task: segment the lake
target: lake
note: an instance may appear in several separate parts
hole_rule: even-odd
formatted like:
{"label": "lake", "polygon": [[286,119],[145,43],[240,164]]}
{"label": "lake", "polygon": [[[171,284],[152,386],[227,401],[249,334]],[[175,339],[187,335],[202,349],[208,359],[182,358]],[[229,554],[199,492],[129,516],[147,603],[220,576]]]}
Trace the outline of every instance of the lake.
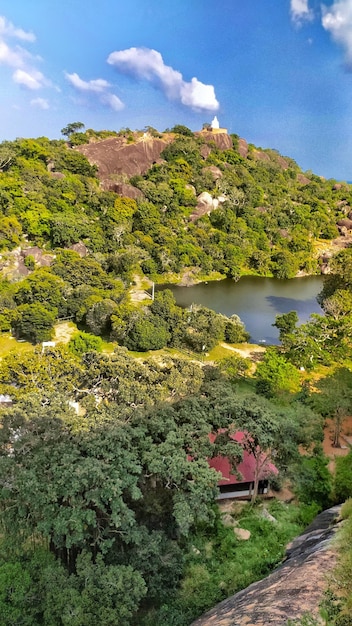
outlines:
{"label": "lake", "polygon": [[239,315],[251,337],[250,341],[256,343],[279,344],[278,331],[273,325],[276,315],[293,310],[297,311],[300,323],[306,322],[312,313],[324,313],[315,299],[323,287],[323,276],[312,276],[287,280],[282,280],[252,276],[244,276],[237,282],[230,279],[199,284],[189,287],[166,285],[162,287],[171,289],[179,306],[188,307],[193,303],[200,304],[228,316],[235,314]]}

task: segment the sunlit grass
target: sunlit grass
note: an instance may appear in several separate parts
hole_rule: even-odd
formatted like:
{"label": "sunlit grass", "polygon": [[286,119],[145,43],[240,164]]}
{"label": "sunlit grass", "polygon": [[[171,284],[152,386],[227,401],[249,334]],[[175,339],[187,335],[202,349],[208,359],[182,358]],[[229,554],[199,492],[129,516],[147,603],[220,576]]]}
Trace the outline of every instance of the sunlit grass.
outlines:
{"label": "sunlit grass", "polygon": [[32,350],[34,350],[34,346],[30,343],[26,341],[19,341],[14,338],[10,333],[2,333],[0,336],[0,358],[4,357],[11,353],[20,354]]}

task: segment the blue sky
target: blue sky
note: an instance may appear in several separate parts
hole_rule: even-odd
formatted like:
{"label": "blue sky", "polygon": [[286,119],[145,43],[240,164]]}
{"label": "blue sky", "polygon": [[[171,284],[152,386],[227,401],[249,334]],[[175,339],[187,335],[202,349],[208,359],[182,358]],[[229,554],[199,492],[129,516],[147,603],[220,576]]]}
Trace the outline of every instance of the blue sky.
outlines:
{"label": "blue sky", "polygon": [[87,128],[118,130],[122,128],[141,129],[149,125],[161,130],[180,123],[197,131],[217,113],[221,125],[262,148],[274,148],[295,159],[302,168],[329,178],[352,180],[352,0],[228,0],[100,0],[94,3],[87,0],[2,0],[0,10],[0,140],[44,135],[59,139],[61,128],[74,121],[82,121]]}

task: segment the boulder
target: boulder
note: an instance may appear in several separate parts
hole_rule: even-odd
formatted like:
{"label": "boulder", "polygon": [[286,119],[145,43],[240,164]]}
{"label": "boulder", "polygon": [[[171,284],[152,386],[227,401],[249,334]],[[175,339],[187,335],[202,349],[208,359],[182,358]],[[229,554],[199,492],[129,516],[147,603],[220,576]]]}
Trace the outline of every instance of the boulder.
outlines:
{"label": "boulder", "polygon": [[125,183],[118,183],[108,178],[104,178],[101,182],[103,188],[109,191],[113,191],[121,196],[130,198],[135,200],[144,198],[144,194],[137,188],[132,185]]}
{"label": "boulder", "polygon": [[202,172],[210,172],[212,175],[214,180],[217,180],[223,176],[223,174],[221,170],[217,166],[213,165],[209,166],[202,169]]}
{"label": "boulder", "polygon": [[242,138],[240,138],[238,142],[238,149],[239,153],[242,158],[247,158],[248,154],[248,144],[246,140]]}
{"label": "boulder", "polygon": [[237,538],[238,539],[242,541],[246,541],[250,539],[251,533],[249,530],[237,527],[234,527],[233,531]]}

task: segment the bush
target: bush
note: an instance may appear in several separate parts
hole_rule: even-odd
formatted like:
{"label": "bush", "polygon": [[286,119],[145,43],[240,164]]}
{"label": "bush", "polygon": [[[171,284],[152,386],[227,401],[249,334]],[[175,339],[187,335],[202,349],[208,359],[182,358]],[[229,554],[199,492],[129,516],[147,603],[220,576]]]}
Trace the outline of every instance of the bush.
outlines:
{"label": "bush", "polygon": [[334,487],[334,498],[337,503],[343,502],[348,498],[352,498],[352,450],[344,457],[340,457],[336,458],[336,465]]}
{"label": "bush", "polygon": [[68,344],[68,348],[71,352],[77,356],[81,356],[85,353],[91,351],[102,352],[103,342],[100,337],[81,331],[83,332],[76,333],[71,339]]}
{"label": "bush", "polygon": [[301,456],[299,465],[295,467],[295,492],[301,502],[305,504],[310,504],[314,503],[318,506],[320,511],[328,507],[331,503],[332,479],[327,466],[328,460],[320,450],[318,453],[311,456]]}

